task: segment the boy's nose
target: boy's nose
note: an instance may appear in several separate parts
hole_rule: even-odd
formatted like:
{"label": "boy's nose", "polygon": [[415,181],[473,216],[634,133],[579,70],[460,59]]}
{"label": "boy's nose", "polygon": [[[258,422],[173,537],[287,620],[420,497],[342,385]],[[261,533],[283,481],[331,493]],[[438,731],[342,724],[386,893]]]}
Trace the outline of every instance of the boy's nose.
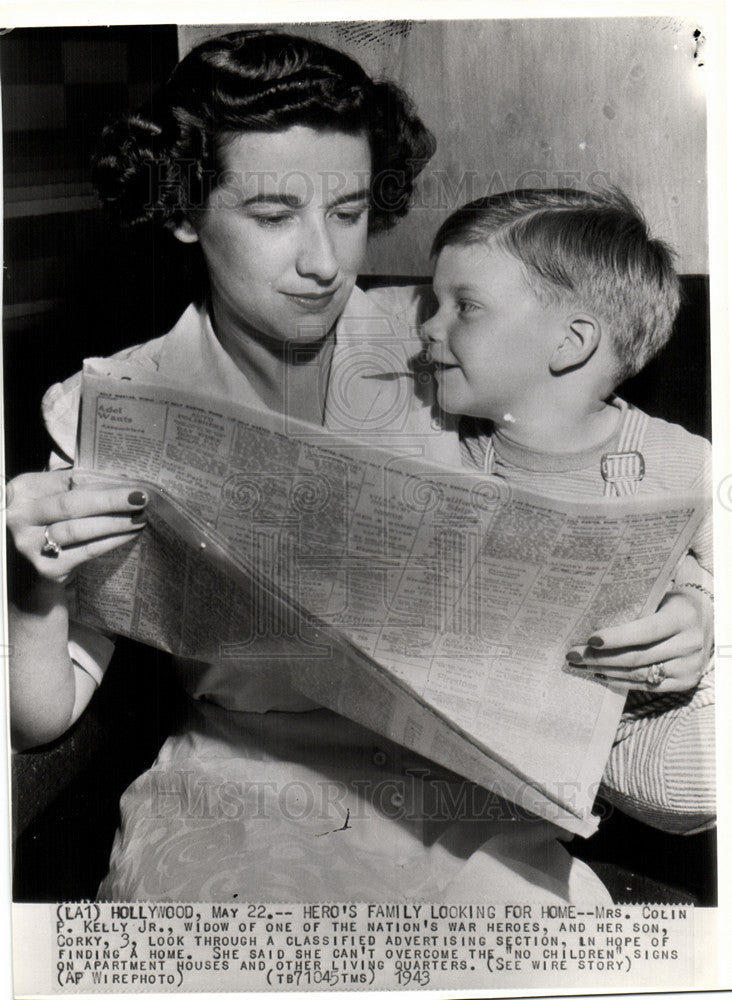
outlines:
{"label": "boy's nose", "polygon": [[445,333],[442,325],[438,320],[438,313],[436,313],[422,325],[423,333],[428,342],[436,344],[444,341]]}

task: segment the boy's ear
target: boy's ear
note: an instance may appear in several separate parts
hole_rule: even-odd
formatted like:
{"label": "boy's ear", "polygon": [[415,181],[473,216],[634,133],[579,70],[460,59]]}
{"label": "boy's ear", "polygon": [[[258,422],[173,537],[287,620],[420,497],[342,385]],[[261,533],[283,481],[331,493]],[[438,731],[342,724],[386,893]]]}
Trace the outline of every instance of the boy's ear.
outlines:
{"label": "boy's ear", "polygon": [[185,244],[190,244],[198,242],[198,235],[195,229],[187,217],[180,216],[167,223],[167,227],[177,240]]}
{"label": "boy's ear", "polygon": [[600,322],[592,314],[575,314],[568,318],[564,336],[555,348],[550,359],[549,367],[553,374],[558,374],[584,364],[594,353],[600,342],[602,332]]}

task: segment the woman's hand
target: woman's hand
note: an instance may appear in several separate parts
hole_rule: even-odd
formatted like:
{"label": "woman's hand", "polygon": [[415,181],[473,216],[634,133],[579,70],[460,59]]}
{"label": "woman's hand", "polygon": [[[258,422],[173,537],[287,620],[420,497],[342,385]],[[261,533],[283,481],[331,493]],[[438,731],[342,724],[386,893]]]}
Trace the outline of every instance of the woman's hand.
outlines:
{"label": "woman's hand", "polygon": [[632,622],[599,630],[589,640],[587,646],[570,649],[567,655],[568,662],[627,690],[640,690],[664,693],[689,690],[697,685],[710,655],[713,642],[713,605],[708,593],[691,588],[668,593],[655,613]]}
{"label": "woman's hand", "polygon": [[9,604],[9,631],[12,654],[10,658],[9,685],[13,742],[18,749],[47,743],[62,734],[86,706],[96,686],[85,672],[75,666],[69,655],[66,583],[79,565],[129,541],[143,527],[147,497],[135,486],[110,486],[70,490],[71,469],[22,475],[8,483],[6,521],[12,541],[8,554],[18,562],[9,578],[15,592]]}
{"label": "woman's hand", "polygon": [[78,566],[127,542],[145,525],[145,509],[147,498],[142,490],[131,487],[110,487],[70,490],[71,470],[64,470],[21,475],[7,485],[6,523],[16,551],[31,567],[37,583],[65,584]]}

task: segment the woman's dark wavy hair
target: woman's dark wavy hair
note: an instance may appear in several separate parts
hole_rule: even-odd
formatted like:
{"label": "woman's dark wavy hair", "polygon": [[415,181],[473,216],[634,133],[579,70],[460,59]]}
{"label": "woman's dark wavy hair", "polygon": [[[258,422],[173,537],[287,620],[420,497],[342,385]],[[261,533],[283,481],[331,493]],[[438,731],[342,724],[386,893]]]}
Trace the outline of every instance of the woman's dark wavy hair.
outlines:
{"label": "woman's dark wavy hair", "polygon": [[405,93],[391,82],[375,82],[349,57],[316,41],[269,31],[240,31],[205,41],[179,63],[172,75],[144,111],[127,115],[105,129],[93,166],[93,181],[110,215],[125,227],[153,220],[164,224],[202,205],[220,176],[222,147],[228,134],[249,131],[279,132],[298,125],[367,135],[372,153],[370,232],[387,230],[406,214],[416,178],[434,152],[434,138],[422,123]]}

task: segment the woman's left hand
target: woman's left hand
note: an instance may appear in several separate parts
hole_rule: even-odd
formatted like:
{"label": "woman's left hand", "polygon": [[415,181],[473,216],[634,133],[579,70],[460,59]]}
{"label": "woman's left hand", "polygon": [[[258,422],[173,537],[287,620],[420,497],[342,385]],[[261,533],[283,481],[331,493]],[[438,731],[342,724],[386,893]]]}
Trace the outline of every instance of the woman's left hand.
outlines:
{"label": "woman's left hand", "polygon": [[710,655],[713,641],[713,606],[708,594],[690,589],[667,594],[656,612],[631,622],[598,630],[584,647],[574,647],[568,651],[567,659],[571,666],[585,668],[588,672],[613,682],[613,686],[629,690],[641,690],[662,693],[685,691],[697,686]]}

